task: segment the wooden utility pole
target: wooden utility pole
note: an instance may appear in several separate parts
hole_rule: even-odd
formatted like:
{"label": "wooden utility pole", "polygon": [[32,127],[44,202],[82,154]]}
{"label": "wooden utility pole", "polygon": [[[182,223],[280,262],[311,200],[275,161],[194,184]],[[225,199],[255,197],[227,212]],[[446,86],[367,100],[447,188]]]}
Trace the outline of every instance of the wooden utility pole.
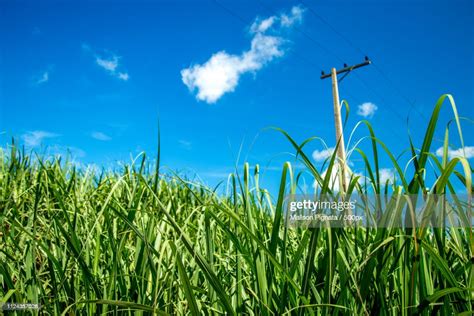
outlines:
{"label": "wooden utility pole", "polygon": [[[338,143],[337,154],[338,162],[338,166],[340,166],[339,180],[340,186],[340,191],[345,192],[347,188],[346,179],[346,159],[345,146],[342,123],[341,114],[340,100],[339,99],[338,82],[341,81],[353,70],[370,64],[372,62],[365,56],[365,62],[351,66],[344,64],[344,68],[337,70],[333,67],[330,74],[326,74],[322,71],[321,79],[332,77],[333,106],[334,110],[334,117],[336,137],[336,143]],[[339,81],[337,74],[345,73],[343,77]]]}
{"label": "wooden utility pole", "polygon": [[331,71],[332,85],[333,99],[334,117],[336,137],[336,145],[338,141],[337,153],[338,161],[338,165],[340,169],[339,182],[340,180],[340,191],[345,192],[347,188],[346,179],[346,161],[345,144],[343,132],[340,104],[338,86],[338,81],[336,68],[332,68]]}

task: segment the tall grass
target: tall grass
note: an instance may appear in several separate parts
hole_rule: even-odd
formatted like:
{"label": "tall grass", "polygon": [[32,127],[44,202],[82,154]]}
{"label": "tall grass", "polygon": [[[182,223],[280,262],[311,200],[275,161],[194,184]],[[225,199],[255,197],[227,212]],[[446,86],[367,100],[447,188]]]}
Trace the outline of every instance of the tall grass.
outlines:
{"label": "tall grass", "polygon": [[[27,155],[13,145],[10,153],[2,152],[0,159],[0,282],[3,302],[38,302],[42,304],[41,314],[59,315],[124,314],[232,314],[267,315],[297,314],[320,315],[355,314],[366,315],[473,314],[474,288],[474,246],[471,226],[457,229],[313,229],[291,228],[284,224],[284,195],[296,192],[300,176],[294,173],[290,163],[284,163],[278,196],[274,199],[259,184],[259,166],[252,169],[246,163],[241,178],[230,174],[226,195],[221,195],[206,187],[178,177],[157,177],[158,167],[150,171],[143,153],[140,161],[126,166],[119,172],[97,172],[91,169],[79,169],[66,161]],[[465,158],[448,159],[449,125],[444,142],[445,154],[441,161],[430,152],[439,112],[447,97],[454,112],[454,120],[462,136],[456,108],[451,96],[443,96],[436,105],[420,149],[410,142],[410,168],[406,169],[376,136],[369,122],[360,123],[368,129],[373,152],[353,151],[364,160],[368,176],[362,185],[356,176],[352,177],[347,192],[406,193],[454,193],[453,181],[461,181],[470,201],[472,193],[472,168]],[[303,151],[309,140],[300,145],[282,130],[301,160],[318,183],[322,193],[333,191],[329,179],[336,160],[334,154],[328,162],[329,172],[323,175]],[[380,182],[379,157],[387,154],[397,172],[398,182],[387,186]],[[425,180],[428,172],[436,175],[435,182],[428,185]]]}

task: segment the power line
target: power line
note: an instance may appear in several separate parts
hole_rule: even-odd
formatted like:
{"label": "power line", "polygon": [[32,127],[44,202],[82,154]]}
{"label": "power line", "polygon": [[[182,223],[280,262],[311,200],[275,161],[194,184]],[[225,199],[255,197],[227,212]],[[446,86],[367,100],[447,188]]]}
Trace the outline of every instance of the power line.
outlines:
{"label": "power line", "polygon": [[[367,55],[360,47],[356,45],[347,37],[339,31],[330,23],[323,17],[314,10],[309,6],[302,0],[298,1],[314,16],[327,26],[342,39],[348,43],[352,48],[367,57]],[[426,116],[422,112],[418,110],[413,101],[412,101],[404,94],[401,91],[393,82],[382,70],[377,64],[373,62],[373,65],[377,71],[391,87],[402,99],[410,105],[410,109],[414,110],[422,117],[427,120]],[[359,80],[365,85],[368,85],[362,80],[359,76]]]}
{"label": "power line", "polygon": [[[241,16],[218,1],[217,0],[213,0],[213,2],[223,9],[232,16],[238,20],[246,26],[251,23],[245,19]],[[319,42],[313,38],[305,32],[297,28],[295,29],[298,31],[315,44],[324,50],[329,54],[337,57],[341,62],[342,59],[325,47]],[[300,54],[293,50],[292,53],[303,61],[310,65],[316,69],[320,70],[324,68],[313,62],[305,56]],[[272,9],[265,4],[259,1],[262,7],[271,12],[274,16],[278,14]],[[347,92],[344,93],[357,102],[360,103],[360,100],[351,94]]]}
{"label": "power line", "polygon": [[[233,17],[238,20],[243,24],[246,26],[250,24],[250,22],[245,19],[241,16],[218,1],[217,0],[213,0],[213,2]],[[303,55],[300,54],[295,51],[292,51],[293,54],[304,62],[305,62],[315,68],[315,69],[320,70],[324,68],[320,66],[319,66]],[[306,37],[310,39],[311,41],[324,49],[325,51],[330,53],[331,52],[327,49],[320,43],[314,39],[311,38],[308,34],[304,33]],[[360,100],[347,92],[344,94],[346,94],[360,104]],[[265,6],[267,10],[271,10],[270,8],[265,5],[261,3],[263,7],[264,6]]]}
{"label": "power line", "polygon": [[[344,63],[343,59],[339,57],[336,53],[325,46],[322,43],[315,39],[306,32],[295,26],[295,30],[301,34],[309,40],[318,47],[325,51],[325,52],[328,56],[335,57],[342,63]],[[279,14],[272,8],[260,0],[258,0],[259,4],[265,9],[275,16]],[[349,96],[351,98],[357,101],[358,98],[354,97],[353,95],[348,92],[344,93]],[[319,70],[323,70],[323,67],[320,67]]]}
{"label": "power line", "polygon": [[[313,43],[324,50],[326,53],[332,57],[336,57],[341,63],[344,63],[343,59],[337,54],[333,51],[327,48],[322,44],[307,33],[300,29],[296,27],[294,28],[302,34],[307,38]],[[402,115],[397,112],[392,106],[387,103],[383,97],[379,97],[382,101],[387,104],[388,108],[403,122],[406,122]],[[260,0],[257,1],[273,15],[277,15],[276,11],[264,3]],[[356,75],[357,79],[372,92],[376,91],[368,85],[360,76]],[[355,98],[348,93],[344,92],[350,97]],[[315,14],[314,10],[311,10],[312,13]],[[325,24],[329,24],[325,19]],[[363,51],[359,49],[359,51],[363,53]],[[355,47],[354,43],[351,45]],[[374,94],[379,95],[378,92]],[[318,17],[319,19],[319,15],[315,15]],[[339,33],[341,37],[343,35]],[[347,38],[346,41],[350,41]],[[335,30],[332,26],[330,27]]]}
{"label": "power line", "polygon": [[[343,60],[335,53],[326,47],[307,33],[295,27],[298,32],[302,34],[314,44],[323,49],[326,53],[332,57],[336,57],[339,61],[343,62]],[[221,3],[217,0],[212,1],[230,15],[239,21],[246,26],[251,23],[245,19],[241,16]],[[319,70],[324,68],[320,67],[310,60],[304,56],[300,54],[295,51],[291,51],[294,55],[313,67]],[[370,92],[378,97],[384,103],[386,103],[385,99],[381,96],[360,77],[356,74],[355,74],[358,79]],[[388,107],[402,122],[406,122],[404,118],[393,108],[387,103]],[[271,12],[271,14],[276,15],[278,14],[271,8],[259,0],[258,2],[267,10]],[[346,90],[345,94],[356,101],[357,103],[361,103],[360,99],[357,98],[348,92]],[[390,130],[396,137],[400,138],[400,135],[392,130]]]}
{"label": "power line", "polygon": [[[334,56],[342,63],[344,63],[344,60],[342,59],[330,49],[324,46],[322,43],[315,39],[306,32],[299,28],[295,26],[295,30],[301,34],[321,49],[325,51],[327,55]],[[272,15],[277,16],[278,14],[275,10],[260,0],[257,0],[260,5],[272,14]]]}
{"label": "power line", "polygon": [[222,4],[218,1],[216,0],[212,0],[213,2],[214,3],[220,7],[224,10],[229,14],[240,21],[241,22],[246,25],[248,25],[248,21],[247,21],[239,15]]}
{"label": "power line", "polygon": [[[295,27],[296,31],[302,34],[307,38],[313,43],[324,50],[326,53],[332,57],[336,57],[340,62],[345,64],[342,58],[338,56],[335,52],[327,48],[321,43],[305,32],[297,27]],[[387,105],[390,110],[404,123],[406,122],[402,115],[397,112],[392,106],[385,101],[385,98],[382,97],[359,76],[355,74],[358,80],[371,91],[374,95],[378,95],[382,102]],[[352,47],[356,49],[364,55],[367,56],[361,49],[356,47],[350,40],[346,38],[339,32],[333,27],[323,18],[311,9],[310,12],[311,12],[320,19],[326,24],[334,31],[340,36],[344,38]],[[261,6],[271,13],[273,15],[279,15],[276,11],[270,7],[261,0],[258,0]],[[357,101],[356,98],[346,91],[345,94]],[[396,137],[401,138],[399,134],[394,132],[393,130],[390,130]],[[300,2],[306,7],[307,7],[302,1]],[[350,73],[352,71],[348,71],[346,75]],[[361,103],[359,99],[359,103]]]}
{"label": "power line", "polygon": [[391,109],[394,114],[402,121],[405,122],[405,120],[402,115],[397,112],[386,100],[385,98],[369,85],[366,81],[362,79],[359,75],[355,74],[355,75],[364,86],[366,89],[370,90],[370,92],[378,98],[385,104],[383,105],[387,105],[389,109]]}
{"label": "power line", "polygon": [[377,71],[392,87],[397,93],[400,97],[404,99],[410,106],[410,108],[414,110],[421,116],[427,121],[427,117],[422,113],[424,112],[419,111],[417,107],[415,107],[415,102],[411,101],[407,96],[402,93],[400,89],[397,88],[393,82],[382,70],[375,62],[374,66]]}
{"label": "power line", "polygon": [[[229,14],[238,20],[246,26],[250,24],[250,22],[245,19],[241,16],[218,1],[216,0],[212,0],[213,2]],[[321,67],[314,63],[310,60],[304,56],[294,51],[293,52],[294,54],[299,57],[299,58],[313,67],[317,69],[321,69]]]}
{"label": "power line", "polygon": [[327,25],[330,29],[343,39],[353,48],[363,55],[366,56],[368,55],[357,46],[348,38],[346,37],[329,23],[325,18],[320,15],[304,2],[300,0],[300,2],[310,13],[316,17],[322,22]]}

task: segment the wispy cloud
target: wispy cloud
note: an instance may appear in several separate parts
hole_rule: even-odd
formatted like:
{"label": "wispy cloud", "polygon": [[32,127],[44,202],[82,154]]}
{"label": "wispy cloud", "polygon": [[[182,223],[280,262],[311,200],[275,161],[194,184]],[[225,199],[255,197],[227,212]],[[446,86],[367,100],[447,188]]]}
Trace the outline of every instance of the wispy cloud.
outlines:
{"label": "wispy cloud", "polygon": [[275,16],[272,16],[263,20],[259,20],[257,17],[257,20],[251,25],[250,30],[253,33],[263,33],[273,26],[276,21],[277,20]]}
{"label": "wispy cloud", "polygon": [[96,56],[96,62],[98,65],[106,70],[111,73],[115,73],[116,69],[118,66],[118,56],[114,55],[107,59],[103,58],[99,56]]}
{"label": "wispy cloud", "polygon": [[35,82],[38,85],[43,84],[49,81],[49,73],[48,71],[44,71],[40,76],[38,76]]}
{"label": "wispy cloud", "polygon": [[91,137],[97,140],[104,141],[110,141],[112,138],[108,135],[104,133],[96,131],[95,131],[91,133]]}
{"label": "wispy cloud", "polygon": [[23,141],[25,146],[28,147],[36,147],[40,145],[44,139],[57,137],[60,135],[53,133],[45,131],[37,130],[36,130],[34,131],[29,131],[22,135],[21,138]]}
{"label": "wispy cloud", "polygon": [[190,141],[184,140],[179,140],[178,142],[179,144],[183,149],[190,150],[192,149],[192,143]]}
{"label": "wispy cloud", "polygon": [[119,79],[124,81],[128,81],[129,77],[129,74],[127,73],[119,72],[117,75]]}
{"label": "wispy cloud", "polygon": [[129,81],[129,73],[122,70],[119,70],[123,67],[121,65],[121,61],[122,57],[110,52],[106,51],[101,54],[94,51],[87,43],[82,43],[81,46],[84,52],[90,53],[94,55],[96,64],[100,67],[104,69],[106,72],[122,81]]}
{"label": "wispy cloud", "polygon": [[[263,19],[257,18],[250,28],[250,32],[253,36],[248,50],[244,51],[239,55],[235,55],[222,51],[213,54],[209,60],[203,64],[198,64],[188,68],[181,70],[182,82],[192,91],[197,90],[197,99],[210,103],[214,103],[226,93],[234,91],[238,84],[241,75],[251,72],[255,72],[274,59],[284,55],[284,51],[282,47],[285,40],[281,37],[275,34],[283,28],[287,28],[302,20],[303,9],[299,7],[293,7],[290,13],[273,16]],[[269,31],[273,31],[274,35],[268,35]]]}
{"label": "wispy cloud", "polygon": [[372,118],[377,110],[379,108],[373,103],[369,102],[365,102],[358,106],[357,114],[363,117],[368,118]]}
{"label": "wispy cloud", "polygon": [[[463,148],[454,149],[448,148],[448,159],[452,159],[456,157],[464,157],[468,159],[474,158],[474,146],[465,146],[463,151]],[[443,155],[443,147],[441,147],[436,150],[436,155],[442,157]]]}
{"label": "wispy cloud", "polygon": [[120,66],[120,60],[122,58],[114,54],[108,57],[107,57],[96,55],[96,62],[100,67],[104,69],[111,75],[123,81],[128,81],[129,79],[129,74],[126,72],[122,72],[118,71],[118,67]]}
{"label": "wispy cloud", "polygon": [[317,150],[313,151],[312,156],[315,161],[323,161],[330,157],[333,153],[334,151],[334,147],[332,147],[325,149],[321,150]]}
{"label": "wispy cloud", "polygon": [[289,15],[285,14],[280,15],[280,19],[282,26],[288,27],[291,26],[296,23],[301,23],[304,11],[304,9],[298,6],[294,6],[293,8],[292,6],[291,12]]}

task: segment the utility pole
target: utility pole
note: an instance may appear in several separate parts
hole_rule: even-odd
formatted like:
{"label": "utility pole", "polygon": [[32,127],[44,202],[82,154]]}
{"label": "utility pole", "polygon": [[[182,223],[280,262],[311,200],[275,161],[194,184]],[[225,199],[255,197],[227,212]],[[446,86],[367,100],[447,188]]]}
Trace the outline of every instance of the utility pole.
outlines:
{"label": "utility pole", "polygon": [[[336,143],[339,143],[337,150],[338,165],[340,166],[340,173],[339,177],[340,189],[341,192],[345,192],[347,188],[346,179],[346,161],[345,144],[344,139],[339,96],[338,83],[342,81],[350,72],[358,68],[369,65],[371,62],[368,57],[365,57],[365,61],[361,63],[351,66],[347,66],[345,63],[343,68],[337,71],[336,68],[332,68],[330,74],[325,74],[323,70],[320,78],[323,79],[331,77],[332,81],[333,103],[336,138]],[[342,74],[343,72],[344,74],[338,81],[338,74]]]}

